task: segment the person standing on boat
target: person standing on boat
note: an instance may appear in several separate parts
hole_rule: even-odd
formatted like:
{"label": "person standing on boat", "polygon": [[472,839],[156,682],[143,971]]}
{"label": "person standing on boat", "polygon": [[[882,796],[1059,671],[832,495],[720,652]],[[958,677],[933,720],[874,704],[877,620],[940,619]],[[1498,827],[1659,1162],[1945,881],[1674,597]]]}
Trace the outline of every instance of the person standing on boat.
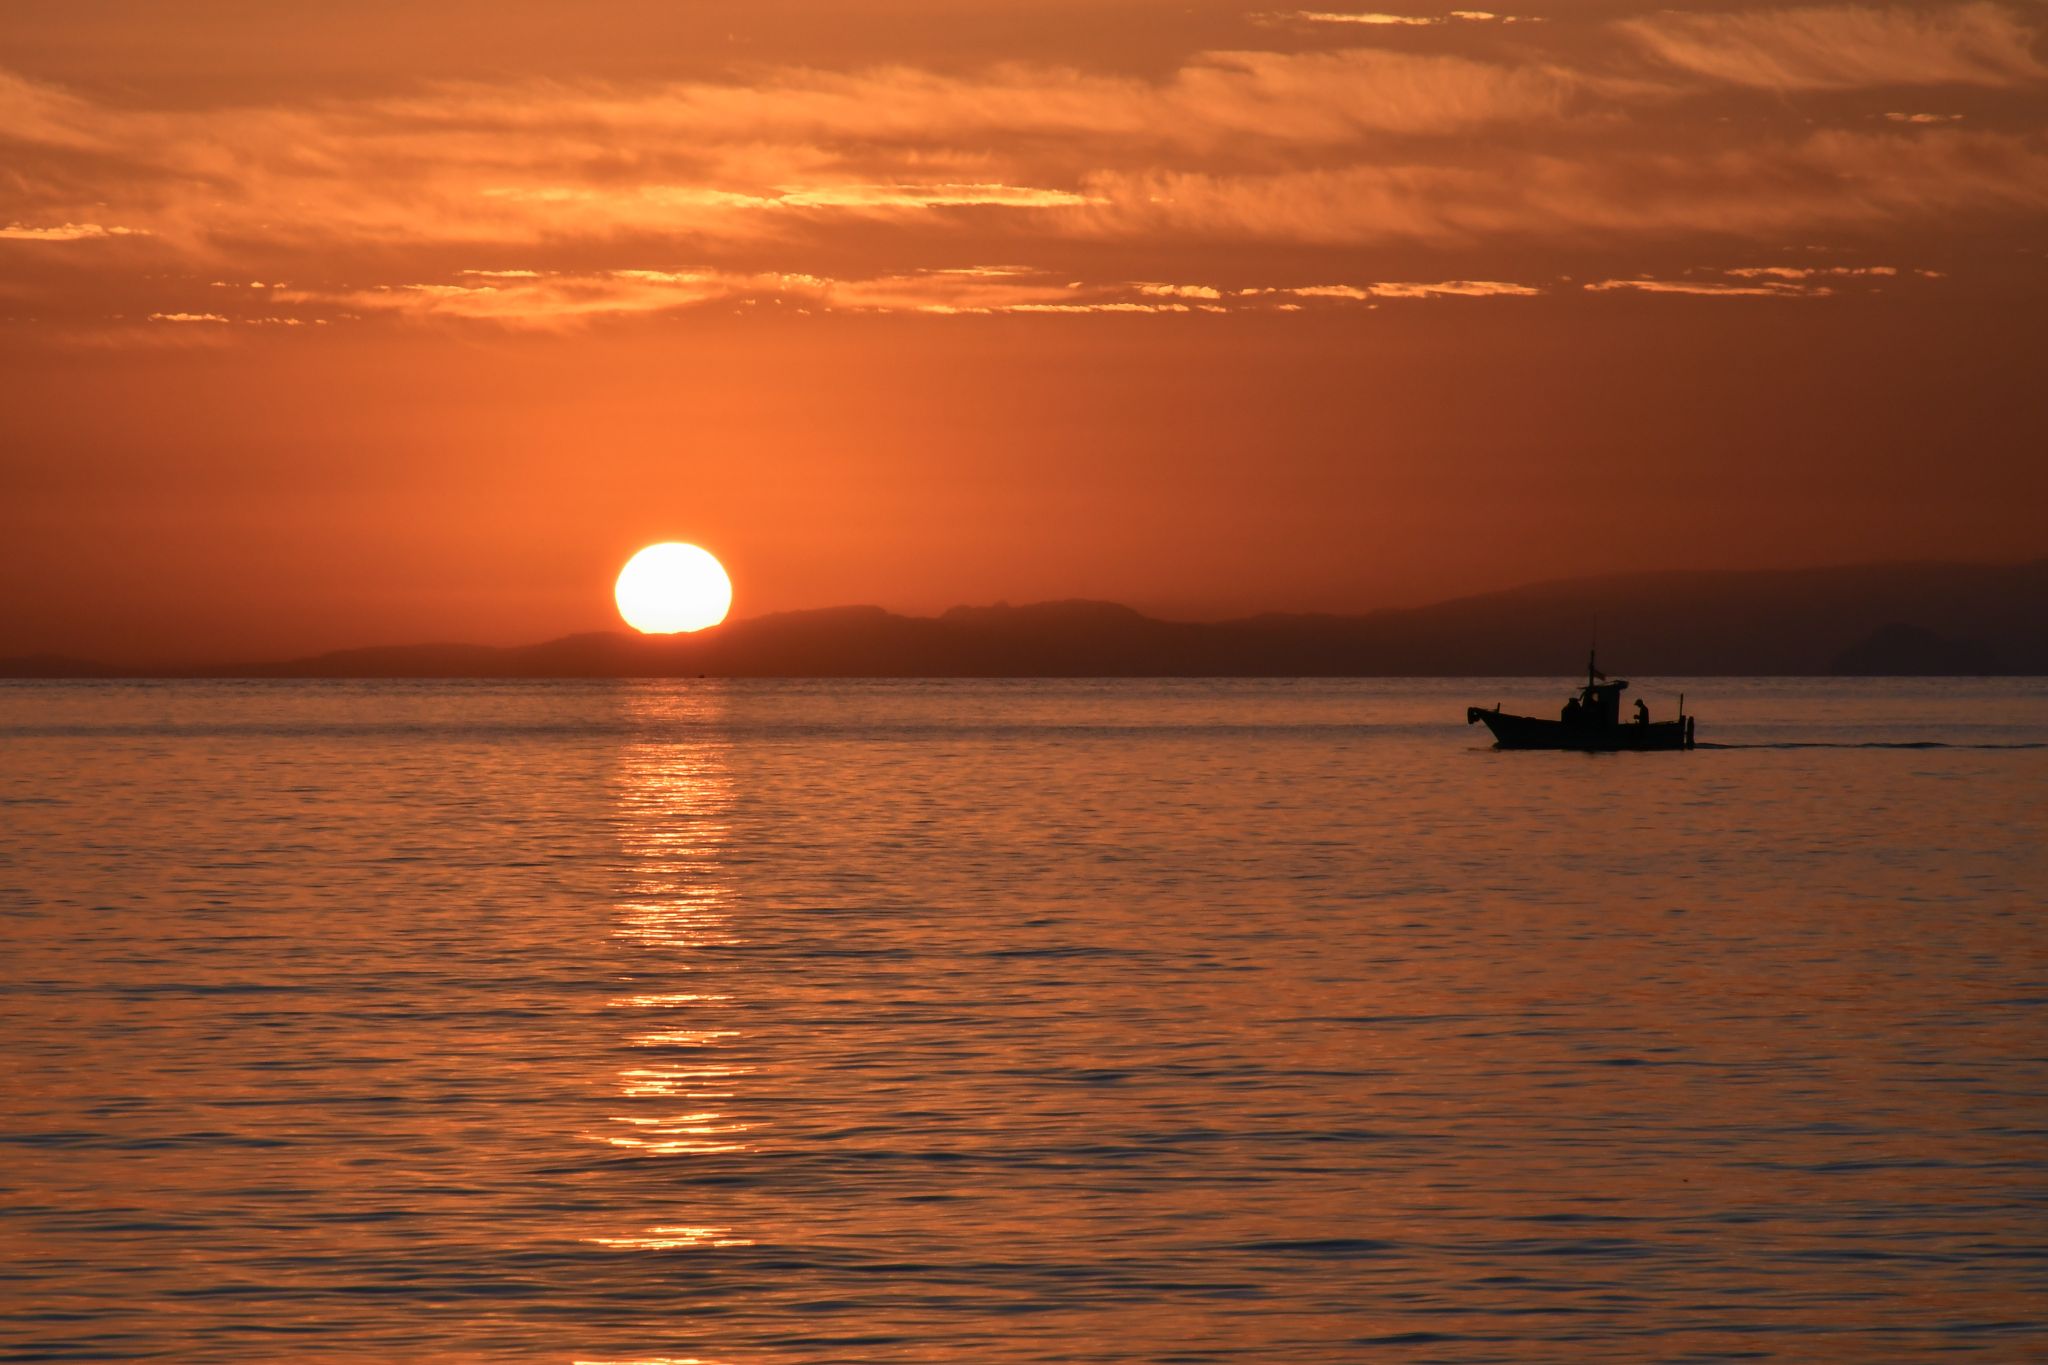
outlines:
{"label": "person standing on boat", "polygon": [[1577,725],[1581,718],[1582,710],[1579,699],[1575,696],[1571,696],[1566,702],[1561,712],[1561,723],[1567,726]]}
{"label": "person standing on boat", "polygon": [[1634,700],[1636,723],[1646,725],[1650,722],[1647,707],[1643,698],[1639,697]]}

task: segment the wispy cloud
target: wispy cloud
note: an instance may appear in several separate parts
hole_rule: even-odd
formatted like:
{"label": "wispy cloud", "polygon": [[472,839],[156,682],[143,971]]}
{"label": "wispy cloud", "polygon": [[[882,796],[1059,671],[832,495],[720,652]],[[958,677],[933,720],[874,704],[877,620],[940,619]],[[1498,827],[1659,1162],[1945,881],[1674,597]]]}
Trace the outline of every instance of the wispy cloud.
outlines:
{"label": "wispy cloud", "polygon": [[[1160,80],[1016,66],[962,75],[910,70],[767,72],[751,84],[671,83],[632,88],[528,83],[447,85],[401,97],[278,106],[145,110],[103,103],[13,77],[0,86],[0,144],[15,169],[12,237],[58,241],[146,230],[170,251],[206,258],[224,241],[297,249],[320,243],[532,243],[648,236],[741,244],[805,234],[838,219],[931,224],[947,213],[1080,213],[1096,205],[1086,177],[1105,168],[1165,164],[1213,165],[1340,153],[1377,134],[1426,137],[1509,122],[1524,127],[1567,117],[1584,94],[1579,79],[1562,69],[1363,49],[1332,52],[1216,52],[1197,55]],[[83,211],[110,203],[136,228],[101,227]]]}
{"label": "wispy cloud", "polygon": [[1535,297],[1545,292],[1541,287],[1518,283],[1487,280],[1453,280],[1437,282],[1386,282],[1363,285],[1326,285],[1294,287],[1271,291],[1302,298],[1350,300],[1355,301],[1394,299],[1524,297]]}
{"label": "wispy cloud", "polygon": [[1805,280],[1821,277],[1844,277],[1895,278],[1900,272],[1896,267],[1886,266],[1762,266],[1730,268],[1723,272],[1731,277],[1750,279]]}
{"label": "wispy cloud", "polygon": [[[832,277],[805,273],[636,268],[594,272],[458,271],[454,280],[335,291],[293,290],[272,298],[314,309],[399,317],[419,321],[487,322],[518,328],[562,329],[610,318],[664,314],[712,307],[810,313],[905,313],[947,316],[975,315],[1184,314],[1299,308],[1295,300],[1330,302],[1396,299],[1531,297],[1545,292],[1537,286],[1497,281],[1391,282],[1362,285],[1227,288],[1199,283],[1124,282],[1088,284],[1017,266],[973,266],[860,277]],[[210,313],[205,320],[228,321]]]}
{"label": "wispy cloud", "polygon": [[1882,265],[1798,264],[1693,268],[1673,277],[1645,275],[1597,280],[1580,285],[1583,290],[1598,293],[1613,292],[1721,297],[1822,298],[1848,291],[1869,293],[1885,291],[1904,280],[1926,281],[1944,279],[1943,271]]}
{"label": "wispy cloud", "polygon": [[1164,232],[1227,240],[1275,240],[1336,245],[1392,240],[1469,244],[1503,236],[1561,238],[1590,232],[1624,235],[1679,232],[1734,236],[1928,221],[1958,213],[2001,211],[2038,215],[2048,211],[2048,146],[2033,137],[1999,134],[1862,134],[1829,131],[1793,142],[1732,149],[1688,160],[1650,152],[1585,158],[1538,155],[1491,167],[1379,165],[1228,175],[1199,172],[1103,175],[1087,182],[1099,204],[1076,213],[1088,231],[1117,236]]}
{"label": "wispy cloud", "polygon": [[2035,34],[2009,10],[1997,4],[1974,3],[1942,8],[1874,8],[1860,5],[1711,12],[1669,11],[1624,22],[1618,27],[1661,63],[1716,81],[1777,90],[1818,90],[1954,84],[2000,87],[2027,84],[2048,78],[2048,71],[2030,50]]}
{"label": "wispy cloud", "polygon": [[127,236],[149,236],[145,230],[130,227],[70,222],[48,226],[31,226],[16,222],[0,228],[0,240],[15,240],[49,242],[69,242]]}
{"label": "wispy cloud", "polygon": [[1590,292],[1626,292],[1714,297],[1814,298],[1827,296],[1833,292],[1829,287],[1771,281],[1745,284],[1683,279],[1611,279],[1585,283],[1582,288]]}
{"label": "wispy cloud", "polygon": [[[1565,252],[1605,252],[1599,275],[1673,280],[1700,259],[1771,260],[1784,243],[1841,237],[1892,255],[1883,235],[2004,229],[2048,220],[2048,139],[2014,112],[2046,77],[2030,15],[1993,3],[1932,8],[1820,7],[1663,13],[1502,29],[1494,11],[1285,11],[1298,51],[1203,51],[1149,75],[1020,63],[980,70],[763,68],[723,81],[451,82],[384,94],[209,105],[103,98],[0,73],[0,243],[85,243],[79,250],[0,250],[0,291],[48,316],[65,296],[110,300],[101,316],[219,312],[217,294],[174,291],[165,281],[293,280],[299,293],[374,317],[494,319],[550,325],[710,306],[945,311],[1249,307],[1345,302],[1343,293],[1245,293],[1282,287],[1356,290],[1364,301],[1553,293]],[[1921,86],[1976,85],[1970,116],[1918,112]],[[977,259],[1061,262],[1057,273],[947,274],[949,263]],[[1868,100],[1759,100],[1754,93],[1867,89]],[[1365,258],[1395,281],[1323,286],[1298,281],[1353,279]],[[1374,35],[1424,26],[1443,30],[1414,43]],[[694,268],[655,280],[642,267],[679,260]],[[1791,283],[1790,276],[1727,277],[1723,285]]]}
{"label": "wispy cloud", "polygon": [[1377,12],[1323,11],[1304,10],[1264,13],[1253,16],[1256,21],[1269,24],[1294,22],[1303,24],[1351,26],[1373,28],[1431,27],[1463,23],[1501,23],[1510,24],[1533,21],[1530,16],[1505,15],[1483,10],[1465,9],[1430,15],[1419,15]]}
{"label": "wispy cloud", "polygon": [[630,215],[635,207],[657,214],[685,211],[727,212],[831,209],[879,211],[972,207],[1039,208],[1073,207],[1089,202],[1087,196],[1069,191],[992,183],[966,184],[892,184],[828,183],[778,187],[755,193],[686,185],[640,185],[627,190],[557,185],[485,188],[481,193],[489,199],[521,202],[553,208],[592,207],[615,215]]}
{"label": "wispy cloud", "polygon": [[1187,311],[1187,306],[1126,297],[1138,287],[1081,289],[1036,273],[985,267],[912,272],[861,278],[838,278],[798,272],[739,272],[707,267],[692,269],[633,268],[591,272],[503,272],[483,279],[478,272],[462,272],[467,283],[433,282],[334,292],[304,291],[289,296],[295,303],[428,320],[488,321],[516,327],[560,329],[607,318],[671,313],[709,307],[786,309],[792,312],[896,312],[946,314],[1046,311]]}

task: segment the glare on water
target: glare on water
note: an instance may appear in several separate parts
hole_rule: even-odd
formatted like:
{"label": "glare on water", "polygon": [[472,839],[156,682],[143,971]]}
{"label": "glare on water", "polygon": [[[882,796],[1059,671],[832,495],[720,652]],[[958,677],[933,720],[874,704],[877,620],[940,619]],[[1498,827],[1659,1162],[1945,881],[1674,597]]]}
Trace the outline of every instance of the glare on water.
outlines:
{"label": "glare on water", "polygon": [[1648,755],[1497,754],[1461,723],[1466,703],[1540,705],[1554,686],[1487,682],[77,684],[0,687],[0,1258],[0,1356],[607,1361],[1428,1359],[1907,1358],[1958,1345],[1999,1360],[2048,1352],[2045,1159],[2048,690],[2039,683],[1678,682],[1714,750]]}

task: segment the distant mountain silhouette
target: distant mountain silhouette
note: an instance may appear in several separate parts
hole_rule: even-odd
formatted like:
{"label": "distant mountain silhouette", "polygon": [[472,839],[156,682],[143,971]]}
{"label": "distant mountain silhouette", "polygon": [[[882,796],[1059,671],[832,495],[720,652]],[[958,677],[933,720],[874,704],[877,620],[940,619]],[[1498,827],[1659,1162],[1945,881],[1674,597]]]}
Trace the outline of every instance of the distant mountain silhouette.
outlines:
{"label": "distant mountain silhouette", "polygon": [[1977,641],[1953,639],[1919,626],[1894,623],[1884,626],[1836,656],[1831,670],[1836,674],[1867,676],[1995,675],[2001,671],[1995,653]]}
{"label": "distant mountain silhouette", "polygon": [[55,654],[31,655],[0,658],[0,679],[79,679],[134,677],[133,671],[119,666]]}
{"label": "distant mountain silhouette", "polygon": [[1580,669],[1596,622],[1602,658],[1618,670],[1651,675],[1809,675],[1841,672],[2048,673],[2048,560],[2016,565],[1901,564],[1788,571],[1649,573],[1550,582],[1423,607],[1361,615],[1270,614],[1217,623],[1159,621],[1117,604],[1085,601],[955,608],[936,618],[905,617],[872,606],[789,612],[730,622],[698,635],[659,637],[607,631],[512,648],[449,644],[347,650],[298,660],[191,670],[130,670],[46,656],[0,661],[0,676],[443,677],[566,678],[689,676],[814,677],[1571,675]]}

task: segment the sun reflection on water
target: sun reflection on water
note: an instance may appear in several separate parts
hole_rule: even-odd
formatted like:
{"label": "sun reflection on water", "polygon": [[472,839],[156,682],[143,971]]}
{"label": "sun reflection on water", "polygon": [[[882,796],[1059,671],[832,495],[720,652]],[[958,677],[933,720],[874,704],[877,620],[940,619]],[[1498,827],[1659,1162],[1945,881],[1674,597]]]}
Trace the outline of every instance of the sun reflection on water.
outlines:
{"label": "sun reflection on water", "polygon": [[[628,1103],[589,1139],[650,1159],[687,1159],[746,1151],[749,1125],[730,1110],[737,1082],[756,1068],[720,1058],[742,1038],[727,994],[665,989],[675,975],[717,969],[703,954],[742,943],[734,927],[735,897],[726,863],[731,837],[732,781],[716,729],[723,696],[705,688],[651,686],[632,690],[624,703],[637,737],[621,754],[616,788],[619,837],[626,870],[611,936],[627,950],[630,964],[610,1007],[629,1012],[624,1045],[647,1054],[646,1060],[614,1073],[616,1095]],[[728,1227],[661,1222],[638,1231],[585,1238],[595,1245],[632,1251],[672,1252],[753,1244]]]}
{"label": "sun reflection on water", "polygon": [[750,1239],[730,1237],[731,1229],[718,1227],[656,1226],[648,1229],[645,1236],[617,1238],[594,1238],[589,1240],[601,1245],[650,1250],[668,1250],[699,1247],[736,1247],[753,1245]]}

